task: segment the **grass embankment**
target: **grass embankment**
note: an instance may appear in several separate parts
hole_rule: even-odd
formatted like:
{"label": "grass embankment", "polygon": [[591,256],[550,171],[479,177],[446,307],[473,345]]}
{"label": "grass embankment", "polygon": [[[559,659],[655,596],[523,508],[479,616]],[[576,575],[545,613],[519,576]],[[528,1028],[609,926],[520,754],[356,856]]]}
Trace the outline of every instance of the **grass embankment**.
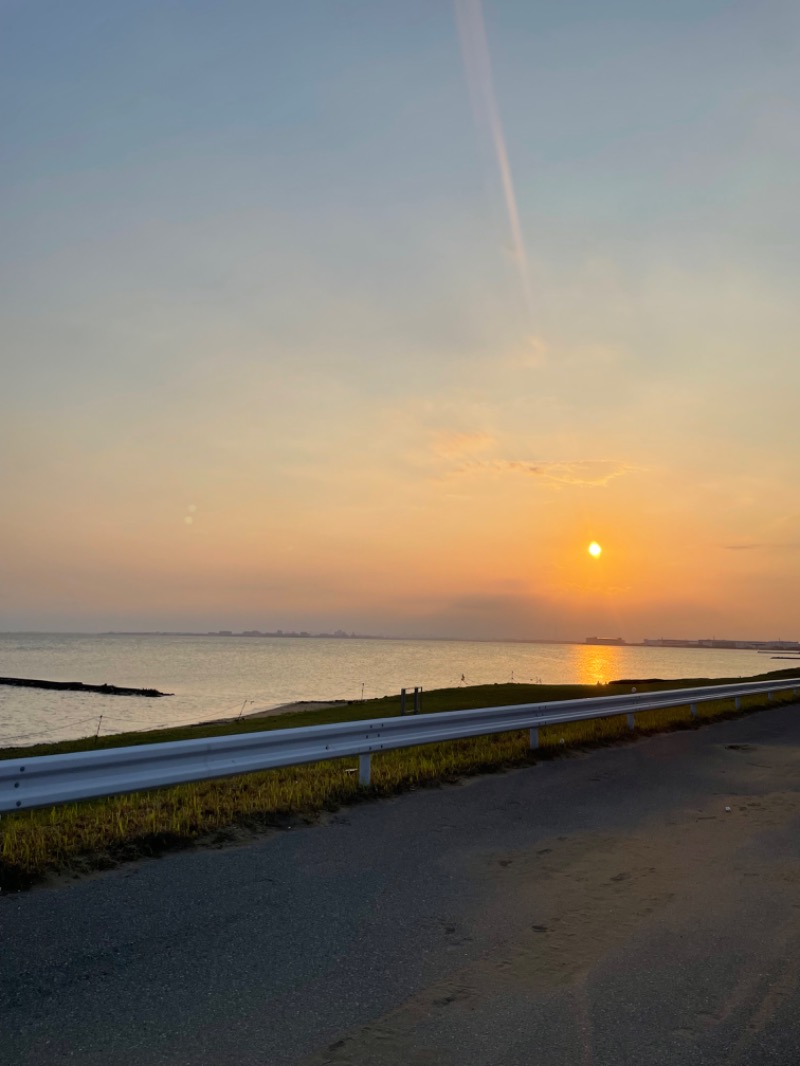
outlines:
{"label": "grass embankment", "polygon": [[[0,889],[24,888],[56,872],[78,874],[111,867],[125,861],[203,842],[214,844],[237,839],[242,833],[302,821],[367,796],[386,795],[486,771],[527,764],[566,748],[585,747],[631,737],[625,715],[540,728],[538,752],[529,751],[527,730],[387,752],[374,756],[370,789],[358,788],[355,757],[15,814],[0,817]],[[195,726],[0,750],[0,759],[58,753],[390,716],[399,714],[399,696],[311,712],[289,713],[264,719],[241,719],[214,725]],[[629,693],[631,683],[603,686],[490,685],[425,692],[424,713]],[[687,707],[637,713],[636,726],[639,733],[694,726]],[[698,721],[735,714],[732,699],[698,705]],[[636,683],[639,691],[723,683],[721,679],[690,679],[682,681]],[[739,714],[766,705],[766,697],[745,697]],[[797,676],[788,670],[758,676],[757,680]]]}

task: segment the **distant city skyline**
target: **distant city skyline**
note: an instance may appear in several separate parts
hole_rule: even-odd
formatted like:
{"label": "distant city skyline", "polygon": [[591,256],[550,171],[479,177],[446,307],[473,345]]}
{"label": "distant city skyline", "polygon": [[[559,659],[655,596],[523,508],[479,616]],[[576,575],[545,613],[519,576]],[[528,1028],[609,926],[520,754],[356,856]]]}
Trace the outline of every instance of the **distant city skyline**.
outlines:
{"label": "distant city skyline", "polygon": [[561,638],[483,637],[464,638],[452,635],[420,636],[409,634],[355,633],[341,630],[316,632],[310,631],[279,630],[227,630],[126,630],[92,631],[15,631],[0,630],[0,636],[34,636],[39,635],[103,637],[134,637],[139,636],[178,637],[196,637],[298,639],[316,640],[321,639],[381,641],[427,641],[567,645],[663,648],[727,649],[800,652],[800,641],[777,638],[762,640],[732,637],[726,638],[709,637],[693,638],[650,638],[628,639],[621,637],[607,637],[589,636],[582,639]]}
{"label": "distant city skyline", "polygon": [[797,425],[800,244],[795,175],[800,171],[800,9],[785,0],[746,6],[705,0],[658,5],[570,0],[554,6],[517,1],[242,4],[41,0],[2,9],[0,92],[6,102],[0,196],[3,347],[0,398],[0,629],[49,631],[287,629],[486,639],[584,639],[587,634],[745,633],[754,639],[794,638],[800,589],[800,444]]}

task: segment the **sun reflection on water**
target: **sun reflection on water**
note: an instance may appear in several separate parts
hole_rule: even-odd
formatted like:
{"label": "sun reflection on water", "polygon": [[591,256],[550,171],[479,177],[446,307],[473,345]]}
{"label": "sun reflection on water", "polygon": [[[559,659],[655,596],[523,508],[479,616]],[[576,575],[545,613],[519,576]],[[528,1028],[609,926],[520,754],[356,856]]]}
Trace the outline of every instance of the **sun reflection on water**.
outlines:
{"label": "sun reflection on water", "polygon": [[576,645],[577,661],[578,683],[590,685],[605,684],[618,678],[619,673],[619,653],[617,648],[593,645]]}

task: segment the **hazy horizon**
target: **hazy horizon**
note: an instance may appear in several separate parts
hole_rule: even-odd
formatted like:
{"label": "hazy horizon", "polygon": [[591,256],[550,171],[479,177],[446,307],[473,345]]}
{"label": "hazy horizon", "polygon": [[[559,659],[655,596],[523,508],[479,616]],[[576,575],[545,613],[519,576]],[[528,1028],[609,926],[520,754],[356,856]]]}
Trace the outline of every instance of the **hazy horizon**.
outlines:
{"label": "hazy horizon", "polygon": [[[210,629],[204,630],[67,630],[0,630],[0,637],[23,636],[64,636],[87,637],[112,636],[202,636],[228,638],[243,637],[250,639],[268,638],[289,639],[319,639],[463,642],[529,644],[566,644],[597,648],[620,646],[644,646],[644,640],[728,641],[776,644],[786,642],[787,638],[774,636],[763,641],[746,635],[729,633],[694,637],[673,633],[634,637],[606,634],[591,634],[584,637],[516,637],[504,636],[474,637],[405,633],[390,634],[386,633],[347,632],[338,630],[324,631],[294,630],[235,630]],[[622,645],[611,645],[601,642],[622,638]],[[657,651],[661,647],[669,651],[670,645],[647,644]]]}
{"label": "hazy horizon", "polygon": [[411,0],[399,6],[301,0],[289,6],[231,2],[4,4],[0,81],[6,116],[0,189],[3,346],[0,400],[0,630],[20,632],[288,629],[461,639],[582,640],[587,636],[795,639],[800,572],[800,458],[795,401],[800,383],[796,178],[800,165],[800,9],[784,0],[746,6],[707,0],[644,8],[627,0],[536,5],[517,0]]}

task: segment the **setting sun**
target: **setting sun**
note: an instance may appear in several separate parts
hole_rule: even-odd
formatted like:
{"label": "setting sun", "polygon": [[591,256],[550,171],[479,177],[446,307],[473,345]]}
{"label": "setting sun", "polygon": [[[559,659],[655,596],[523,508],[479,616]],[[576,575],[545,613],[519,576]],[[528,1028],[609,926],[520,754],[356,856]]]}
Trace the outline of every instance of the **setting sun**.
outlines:
{"label": "setting sun", "polygon": [[588,550],[589,554],[596,558],[600,556],[602,552],[602,548],[595,540],[589,545]]}

